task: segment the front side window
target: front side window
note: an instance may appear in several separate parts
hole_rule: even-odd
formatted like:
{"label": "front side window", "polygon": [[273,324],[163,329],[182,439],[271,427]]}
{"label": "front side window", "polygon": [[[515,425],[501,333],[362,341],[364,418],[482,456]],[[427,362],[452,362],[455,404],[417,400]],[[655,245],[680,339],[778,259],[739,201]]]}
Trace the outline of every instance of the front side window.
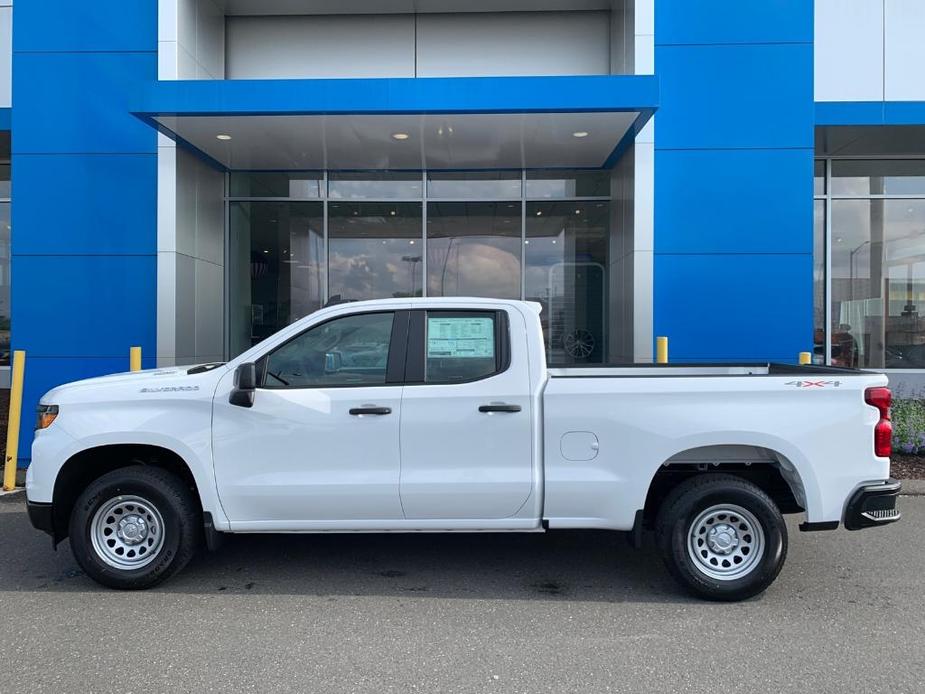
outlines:
{"label": "front side window", "polygon": [[390,342],[394,314],[390,312],[351,315],[329,321],[308,330],[283,345],[266,358],[264,387],[335,387],[385,385]]}
{"label": "front side window", "polygon": [[499,370],[499,332],[496,328],[497,314],[492,312],[429,311],[426,315],[425,383],[432,384],[450,383],[476,380],[491,375]]}

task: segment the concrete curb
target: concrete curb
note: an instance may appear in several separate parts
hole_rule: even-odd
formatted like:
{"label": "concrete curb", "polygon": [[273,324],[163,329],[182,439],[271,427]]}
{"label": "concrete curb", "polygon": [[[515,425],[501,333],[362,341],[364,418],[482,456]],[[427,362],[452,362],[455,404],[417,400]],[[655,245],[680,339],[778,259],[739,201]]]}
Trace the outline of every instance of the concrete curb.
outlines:
{"label": "concrete curb", "polygon": [[925,479],[904,479],[900,480],[902,484],[901,495],[906,496],[925,496]]}

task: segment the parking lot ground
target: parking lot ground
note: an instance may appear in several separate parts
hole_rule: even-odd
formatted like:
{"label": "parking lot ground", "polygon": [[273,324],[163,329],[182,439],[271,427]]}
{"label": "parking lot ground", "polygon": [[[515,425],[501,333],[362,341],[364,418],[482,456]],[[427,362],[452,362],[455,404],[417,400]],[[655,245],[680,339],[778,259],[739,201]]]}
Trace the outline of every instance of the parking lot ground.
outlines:
{"label": "parking lot ground", "polygon": [[588,532],[506,535],[457,535],[231,536],[219,553],[203,554],[169,583],[148,592],[117,592],[98,587],[79,571],[65,542],[53,553],[48,538],[28,525],[22,495],[0,499],[0,648],[5,662],[0,675],[1,692],[531,692],[868,692],[915,693],[925,691],[925,497],[902,497],[903,521],[890,527],[857,532],[798,533],[796,516],[789,522],[791,549],[782,575],[764,596],[740,604],[710,604],[686,597],[667,576],[653,550],[633,551],[619,534]]}

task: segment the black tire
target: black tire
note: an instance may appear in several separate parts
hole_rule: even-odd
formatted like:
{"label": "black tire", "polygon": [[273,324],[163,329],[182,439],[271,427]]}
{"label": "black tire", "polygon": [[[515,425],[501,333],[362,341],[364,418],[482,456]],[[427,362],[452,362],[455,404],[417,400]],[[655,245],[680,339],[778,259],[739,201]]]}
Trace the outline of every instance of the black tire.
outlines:
{"label": "black tire", "polygon": [[[94,481],[78,496],[70,518],[70,542],[76,561],[87,575],[101,584],[111,588],[133,590],[151,588],[180,571],[196,552],[202,532],[201,515],[193,493],[178,477],[160,468],[138,465],[113,470]],[[148,562],[138,568],[115,566],[107,562],[104,550],[95,549],[92,537],[95,515],[105,504],[118,503],[120,496],[124,499],[136,498],[153,506],[153,511],[161,516],[163,527],[148,513],[147,518],[155,521],[145,523],[146,533],[150,532],[152,552],[149,556],[136,560]],[[138,545],[138,553],[145,550],[146,542]],[[162,534],[156,543],[152,540],[159,530]]]}
{"label": "black tire", "polygon": [[[782,569],[787,553],[788,538],[785,522],[778,508],[769,496],[754,484],[733,475],[712,473],[692,477],[674,488],[660,506],[656,523],[656,537],[658,548],[669,571],[679,583],[696,596],[713,601],[738,601],[757,595],[769,587]],[[726,535],[719,539],[726,543],[731,535],[718,524],[724,524],[735,531],[734,540],[740,551],[725,555],[726,548],[714,553],[703,541],[711,531],[722,530]],[[751,519],[721,513],[723,504],[744,509]],[[745,565],[741,569],[726,560],[727,556]],[[726,577],[718,578],[710,573],[730,572]],[[750,524],[756,522],[761,532],[751,531]],[[702,559],[691,557],[694,553],[702,555]],[[738,577],[735,571],[748,571]],[[695,532],[702,528],[707,534]],[[722,567],[717,560],[730,566]],[[742,554],[747,549],[752,556]],[[693,538],[689,546],[689,534]]]}

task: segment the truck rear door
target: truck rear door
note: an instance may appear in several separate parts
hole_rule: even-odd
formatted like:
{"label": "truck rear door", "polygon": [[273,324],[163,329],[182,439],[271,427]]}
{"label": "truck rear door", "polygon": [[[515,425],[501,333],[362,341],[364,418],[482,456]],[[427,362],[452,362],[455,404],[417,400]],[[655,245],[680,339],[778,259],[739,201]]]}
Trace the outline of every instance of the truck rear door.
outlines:
{"label": "truck rear door", "polygon": [[406,519],[498,519],[514,515],[530,496],[533,482],[532,447],[532,419],[528,366],[524,344],[512,345],[511,333],[523,334],[526,329],[521,314],[504,310],[414,310],[411,315],[405,385],[402,398],[400,497]]}

